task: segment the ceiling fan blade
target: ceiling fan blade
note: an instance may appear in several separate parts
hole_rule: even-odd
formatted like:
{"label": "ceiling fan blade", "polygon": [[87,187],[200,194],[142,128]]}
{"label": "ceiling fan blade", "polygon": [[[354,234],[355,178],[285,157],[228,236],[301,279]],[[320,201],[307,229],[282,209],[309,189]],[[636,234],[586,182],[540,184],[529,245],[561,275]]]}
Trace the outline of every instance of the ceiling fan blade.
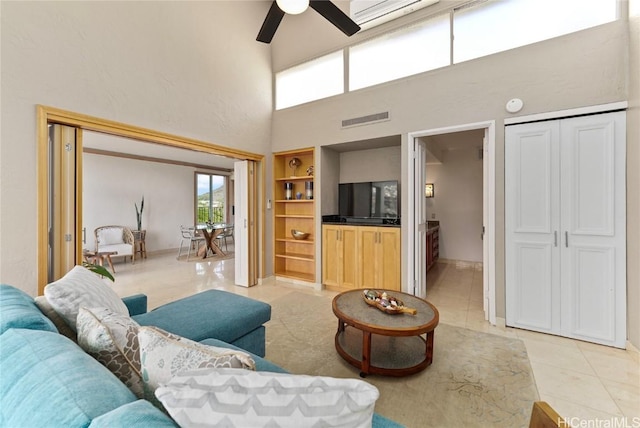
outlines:
{"label": "ceiling fan blade", "polygon": [[330,1],[326,0],[310,0],[310,6],[344,33],[348,36],[352,36],[362,28],[352,20],[338,7]]}
{"label": "ceiling fan blade", "polygon": [[265,43],[270,43],[274,36],[277,29],[285,14],[277,5],[274,0],[263,23],[256,40]]}

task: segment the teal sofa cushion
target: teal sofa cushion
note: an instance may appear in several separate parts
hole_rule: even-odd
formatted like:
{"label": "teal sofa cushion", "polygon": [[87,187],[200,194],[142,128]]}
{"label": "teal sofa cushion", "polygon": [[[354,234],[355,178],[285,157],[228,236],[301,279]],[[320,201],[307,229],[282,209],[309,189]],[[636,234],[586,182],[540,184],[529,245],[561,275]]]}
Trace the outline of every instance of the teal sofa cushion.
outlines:
{"label": "teal sofa cushion", "polygon": [[38,308],[35,303],[33,298],[21,290],[9,285],[4,284],[0,284],[0,334],[11,328],[20,328],[53,332],[58,332],[55,326]]}
{"label": "teal sofa cushion", "polygon": [[263,302],[221,290],[208,290],[164,305],[144,314],[131,317],[142,326],[155,326],[172,333],[195,341],[199,341],[209,338],[214,338],[231,343],[267,322],[271,316],[271,306]]}
{"label": "teal sofa cushion", "polygon": [[94,419],[89,426],[91,428],[112,428],[117,427],[136,428],[140,427],[159,428],[173,428],[177,427],[174,421],[168,416],[148,401],[144,400],[140,400],[126,404]]}
{"label": "teal sofa cushion", "polygon": [[137,399],[134,394],[107,369],[83,351],[69,339],[59,334],[45,331],[18,329],[10,329],[0,336],[0,419],[0,426],[15,427],[87,427],[94,418]]}
{"label": "teal sofa cushion", "polygon": [[147,296],[143,294],[134,295],[122,298],[123,302],[127,307],[130,316],[132,316],[147,313]]}

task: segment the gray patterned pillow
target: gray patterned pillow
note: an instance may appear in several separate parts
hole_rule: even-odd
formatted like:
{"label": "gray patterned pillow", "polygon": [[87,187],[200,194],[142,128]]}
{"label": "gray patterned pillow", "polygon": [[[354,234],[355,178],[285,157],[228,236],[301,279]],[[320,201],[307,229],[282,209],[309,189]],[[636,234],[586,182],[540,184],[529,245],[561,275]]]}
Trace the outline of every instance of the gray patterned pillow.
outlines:
{"label": "gray patterned pillow", "polygon": [[248,353],[201,344],[179,336],[174,335],[156,327],[140,327],[138,334],[140,349],[141,372],[143,381],[145,398],[153,403],[158,404],[154,391],[162,384],[166,383],[176,374],[182,371],[199,368],[237,368],[255,370],[255,363]]}
{"label": "gray patterned pillow", "polygon": [[158,388],[155,394],[174,420],[181,426],[267,427],[339,427],[350,428],[371,427],[375,403],[379,395],[378,389],[362,380],[287,374],[228,369],[200,369],[180,373],[172,378],[167,384]]}
{"label": "gray patterned pillow", "polygon": [[34,297],[34,302],[43,313],[53,322],[59,333],[67,337],[73,341],[77,343],[77,336],[76,331],[72,330],[66,322],[53,308],[49,303],[44,295]]}
{"label": "gray patterned pillow", "polygon": [[139,324],[127,316],[122,315],[107,308],[81,308],[77,317],[78,343],[83,349],[111,371],[139,398],[144,398],[143,385],[140,372],[140,353],[138,339]]}

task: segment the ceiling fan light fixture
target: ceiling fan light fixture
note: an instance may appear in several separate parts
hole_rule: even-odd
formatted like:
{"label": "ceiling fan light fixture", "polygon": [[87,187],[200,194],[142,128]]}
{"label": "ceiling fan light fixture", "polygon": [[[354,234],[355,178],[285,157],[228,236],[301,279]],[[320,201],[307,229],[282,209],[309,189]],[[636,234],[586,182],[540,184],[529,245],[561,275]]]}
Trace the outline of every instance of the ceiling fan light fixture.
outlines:
{"label": "ceiling fan light fixture", "polygon": [[309,4],[309,0],[275,0],[279,8],[286,13],[294,15],[302,13],[308,8]]}

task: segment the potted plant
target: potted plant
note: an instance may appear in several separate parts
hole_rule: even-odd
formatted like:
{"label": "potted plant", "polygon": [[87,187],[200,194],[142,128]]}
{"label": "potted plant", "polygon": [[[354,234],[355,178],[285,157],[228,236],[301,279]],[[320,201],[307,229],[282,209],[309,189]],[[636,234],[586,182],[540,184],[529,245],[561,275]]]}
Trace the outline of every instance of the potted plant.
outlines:
{"label": "potted plant", "polygon": [[82,266],[95,273],[101,276],[110,279],[113,283],[115,280],[112,274],[104,267],[100,265],[93,263],[88,262],[83,260],[82,265]]}
{"label": "potted plant", "polygon": [[143,195],[141,202],[140,209],[138,209],[138,207],[136,203],[134,203],[135,209],[136,209],[137,225],[137,229],[138,231],[142,231],[142,215],[144,207],[144,197]]}
{"label": "potted plant", "polygon": [[146,231],[142,229],[142,215],[144,208],[144,196],[142,196],[140,207],[135,203],[134,204],[136,210],[137,226],[137,230],[132,231],[134,238],[134,252],[136,253],[140,252],[142,257],[146,258]]}

